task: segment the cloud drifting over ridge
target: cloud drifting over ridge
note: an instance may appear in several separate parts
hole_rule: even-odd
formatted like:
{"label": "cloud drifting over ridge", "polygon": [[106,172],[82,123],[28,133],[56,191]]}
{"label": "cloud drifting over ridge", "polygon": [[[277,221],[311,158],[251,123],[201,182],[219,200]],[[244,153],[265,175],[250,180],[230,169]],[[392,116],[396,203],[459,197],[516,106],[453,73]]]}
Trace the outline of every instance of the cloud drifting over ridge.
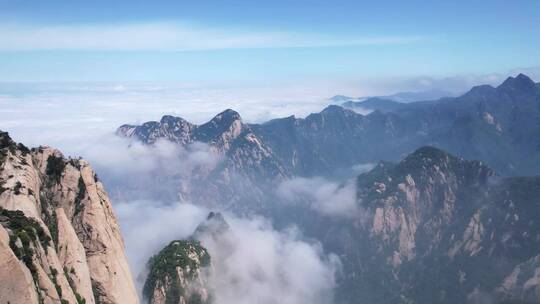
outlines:
{"label": "cloud drifting over ridge", "polygon": [[175,23],[135,23],[113,24],[83,25],[29,26],[17,24],[4,24],[0,26],[0,50],[111,50],[172,51],[211,50],[224,49],[281,48],[304,47],[317,47],[379,45],[408,44],[422,41],[427,39],[421,36],[391,36],[341,37],[319,34],[284,31],[266,31],[207,28]]}
{"label": "cloud drifting over ridge", "polygon": [[[220,160],[208,153],[207,145],[199,144],[182,148],[165,141],[158,141],[155,147],[149,147],[118,138],[102,138],[95,148],[91,146],[79,147],[86,150],[99,172],[104,174],[104,181],[111,193],[126,245],[129,263],[140,292],[147,274],[146,263],[151,256],[155,254],[171,241],[190,237],[198,225],[206,219],[209,209],[186,202],[180,203],[172,197],[163,197],[164,191],[178,189],[173,176],[190,173],[190,168],[202,165],[212,164]],[[227,212],[225,217],[231,229],[222,238],[203,240],[203,245],[207,247],[212,257],[214,271],[211,275],[210,288],[219,304],[265,303],[269,304],[280,303],[288,304],[303,303],[326,304],[332,302],[337,272],[341,269],[338,256],[324,252],[318,242],[305,239],[297,228],[293,227],[277,231],[270,221],[260,216],[242,217]],[[131,196],[142,197],[133,186],[142,177],[142,186],[148,188],[144,199],[135,199]],[[156,178],[161,184],[151,183]],[[120,195],[115,196],[116,188]]]}
{"label": "cloud drifting over ridge", "polygon": [[[294,227],[281,231],[275,230],[269,221],[261,217],[241,218],[227,213],[226,218],[231,230],[216,238],[203,238],[202,243],[209,251],[213,264],[210,276],[210,287],[218,304],[244,304],[255,303],[274,304],[278,303],[289,304],[303,303],[324,304],[332,303],[333,292],[336,282],[336,276],[342,266],[339,259],[335,254],[325,254],[319,243],[304,240],[298,230]],[[151,256],[155,254],[171,241],[188,238],[208,214],[208,210],[191,204],[174,204],[168,205],[154,201],[132,201],[119,203],[115,206],[124,234],[131,269],[140,292],[147,274],[146,263]]]}

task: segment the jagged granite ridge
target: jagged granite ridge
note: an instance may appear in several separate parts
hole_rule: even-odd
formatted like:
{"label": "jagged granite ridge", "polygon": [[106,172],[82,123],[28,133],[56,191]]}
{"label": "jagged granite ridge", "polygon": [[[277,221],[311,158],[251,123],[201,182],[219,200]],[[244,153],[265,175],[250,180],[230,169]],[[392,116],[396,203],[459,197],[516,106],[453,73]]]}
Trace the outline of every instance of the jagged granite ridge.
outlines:
{"label": "jagged granite ridge", "polygon": [[190,124],[180,117],[165,116],[158,122],[148,122],[139,126],[123,125],[115,132],[120,136],[134,139],[150,145],[161,139],[168,140],[186,147],[193,144],[202,142],[210,147],[209,152],[222,161],[210,167],[200,168],[187,178],[178,181],[180,196],[182,200],[194,202],[205,202],[211,207],[216,207],[219,202],[223,206],[239,209],[247,202],[251,202],[253,208],[263,208],[262,200],[265,191],[264,184],[259,181],[267,181],[267,188],[271,188],[273,182],[279,182],[291,174],[280,162],[271,148],[266,145],[263,140],[256,135],[248,124],[243,123],[239,113],[229,109],[217,115],[207,123],[200,125]]}
{"label": "jagged granite ridge", "polygon": [[[486,85],[475,87],[461,96],[433,101],[415,102],[406,104],[377,99],[366,100],[362,104],[375,111],[366,116],[335,105],[329,106],[319,113],[315,113],[303,118],[289,117],[273,120],[260,124],[242,124],[239,114],[231,110],[226,110],[207,123],[200,126],[191,125],[181,118],[163,117],[162,122],[151,122],[138,126],[123,125],[116,132],[122,136],[136,138],[146,143],[153,143],[158,137],[181,143],[200,141],[213,144],[224,152],[231,147],[237,148],[227,154],[228,158],[238,154],[243,156],[230,161],[230,166],[270,177],[297,175],[306,176],[322,175],[327,176],[360,163],[376,162],[380,160],[398,161],[419,147],[426,145],[435,146],[467,159],[481,159],[503,175],[534,175],[540,173],[540,143],[537,135],[540,130],[540,88],[526,75],[520,74],[515,77],[510,77],[497,87]],[[251,162],[264,169],[257,171],[255,166],[248,167]],[[177,124],[162,123],[169,121],[181,121]]]}

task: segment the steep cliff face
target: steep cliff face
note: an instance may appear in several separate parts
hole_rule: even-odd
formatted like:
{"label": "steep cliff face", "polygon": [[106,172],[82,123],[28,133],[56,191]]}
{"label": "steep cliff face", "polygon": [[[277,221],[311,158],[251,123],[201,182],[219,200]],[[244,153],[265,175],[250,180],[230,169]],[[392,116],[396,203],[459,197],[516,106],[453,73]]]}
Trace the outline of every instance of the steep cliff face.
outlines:
{"label": "steep cliff face", "polygon": [[[346,268],[354,270],[344,285],[352,288],[357,287],[353,294],[367,297],[372,301],[383,298],[410,303],[482,303],[482,299],[489,299],[490,303],[497,303],[502,299],[526,301],[538,301],[539,282],[537,273],[540,248],[540,198],[540,178],[500,178],[481,162],[463,160],[431,147],[424,147],[419,149],[397,164],[382,163],[370,172],[360,175],[357,180],[357,201],[364,214],[363,220],[338,232],[336,227],[333,239],[342,239],[339,251],[346,252],[344,262]],[[351,246],[350,237],[355,239]]]}
{"label": "steep cliff face", "polygon": [[[494,174],[490,169],[479,162],[464,161],[435,148],[425,147],[414,152],[397,165],[381,164],[372,171],[358,178],[357,198],[373,216],[370,229],[371,237],[378,240],[385,252],[392,252],[392,255],[387,257],[390,264],[397,266],[404,260],[412,260],[419,252],[430,251],[437,247],[442,240],[443,235],[441,230],[456,223],[463,217],[471,218],[471,234],[478,233],[475,220],[479,216],[474,214],[474,205],[481,199],[489,180]],[[469,250],[477,250],[473,234],[472,239],[464,246]],[[417,236],[430,240],[429,244],[420,243]]]}
{"label": "steep cliff face", "polygon": [[124,246],[119,227],[106,192],[88,163],[81,159],[65,159],[59,151],[48,147],[29,149],[12,141],[6,133],[0,132],[0,247],[0,303],[139,303],[124,252]]}

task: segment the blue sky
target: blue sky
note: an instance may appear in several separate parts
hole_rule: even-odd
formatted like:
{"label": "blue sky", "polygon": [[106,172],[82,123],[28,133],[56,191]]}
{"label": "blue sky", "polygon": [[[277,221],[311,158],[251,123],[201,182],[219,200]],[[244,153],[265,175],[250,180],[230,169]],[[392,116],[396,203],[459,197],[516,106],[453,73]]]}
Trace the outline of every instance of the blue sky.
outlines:
{"label": "blue sky", "polygon": [[272,83],[331,79],[335,81],[353,81],[369,78],[446,77],[458,75],[485,75],[493,73],[505,74],[516,69],[540,67],[540,1],[263,1],[56,1],[0,0],[0,81],[145,81],[235,85],[257,85]]}

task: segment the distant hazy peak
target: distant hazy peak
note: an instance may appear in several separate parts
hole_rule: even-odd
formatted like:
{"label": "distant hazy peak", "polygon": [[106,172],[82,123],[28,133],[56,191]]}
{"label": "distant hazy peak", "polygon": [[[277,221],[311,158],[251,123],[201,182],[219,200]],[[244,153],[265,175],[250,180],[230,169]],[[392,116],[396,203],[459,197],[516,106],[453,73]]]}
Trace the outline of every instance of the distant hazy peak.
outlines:
{"label": "distant hazy peak", "polygon": [[240,114],[236,111],[231,109],[227,109],[223,111],[215,116],[214,119],[241,119]]}
{"label": "distant hazy peak", "polygon": [[465,160],[433,146],[424,146],[417,149],[398,164],[398,166],[420,168],[425,168],[435,166],[439,168],[462,167],[468,164],[473,164],[479,167],[486,171],[490,171],[492,170],[480,162],[476,161]]}
{"label": "distant hazy peak", "polygon": [[354,99],[356,99],[355,98],[343,95],[336,95],[332,97],[331,96],[330,101],[338,103],[343,102],[350,101]]}
{"label": "distant hazy peak", "polygon": [[183,123],[192,124],[185,120],[184,118],[170,115],[165,115],[161,118],[160,123],[163,124],[174,124]]}
{"label": "distant hazy peak", "polygon": [[204,221],[198,226],[193,234],[192,238],[195,239],[200,240],[200,239],[208,236],[214,238],[218,237],[224,233],[229,231],[230,227],[228,223],[220,212],[210,212],[207,217],[205,221]]}
{"label": "distant hazy peak", "polygon": [[497,89],[523,90],[526,90],[535,89],[536,85],[533,80],[524,74],[521,73],[515,77],[508,77],[499,87],[498,85]]}
{"label": "distant hazy peak", "polygon": [[341,106],[335,105],[330,105],[321,111],[321,114],[330,115],[336,114],[340,115],[345,114],[358,114],[354,112]]}
{"label": "distant hazy peak", "polygon": [[424,146],[417,149],[403,160],[405,162],[411,159],[418,159],[418,158],[431,161],[439,161],[446,160],[451,158],[454,159],[458,159],[447,152],[441,149],[431,146]]}

